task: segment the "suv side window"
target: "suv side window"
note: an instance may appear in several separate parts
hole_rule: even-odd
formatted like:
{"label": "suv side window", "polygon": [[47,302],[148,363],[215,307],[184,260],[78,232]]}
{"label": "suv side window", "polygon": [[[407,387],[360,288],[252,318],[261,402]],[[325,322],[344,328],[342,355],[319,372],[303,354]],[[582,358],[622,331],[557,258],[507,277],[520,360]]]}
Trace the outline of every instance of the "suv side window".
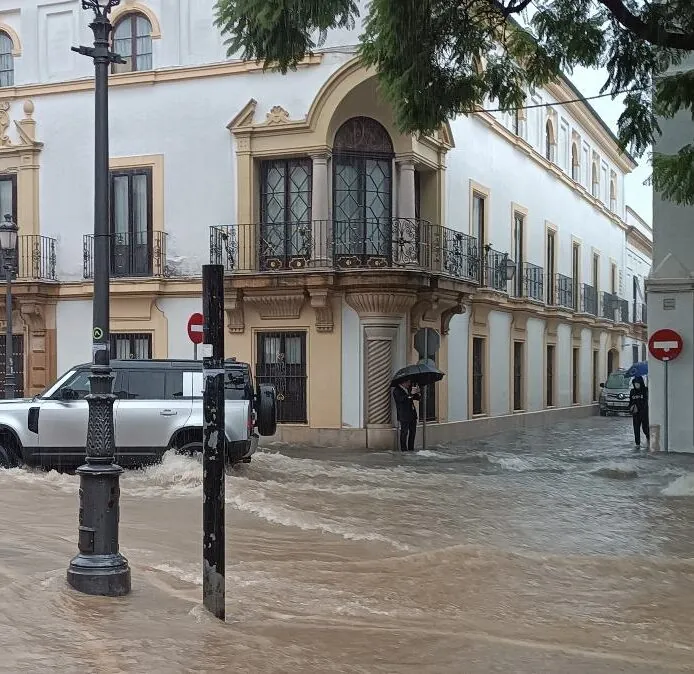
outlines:
{"label": "suv side window", "polygon": [[[71,379],[66,382],[53,394],[52,398],[60,400],[63,399],[63,391],[66,389],[72,389],[76,395],[75,400],[83,400],[90,391],[90,385],[89,378],[92,373],[88,370],[78,371]],[[112,384],[112,391],[118,392],[119,388],[122,384],[121,372],[115,371],[113,373],[114,378]]]}
{"label": "suv side window", "polygon": [[146,369],[129,370],[128,379],[128,399],[157,400],[181,399],[183,395],[183,374],[182,370]]}

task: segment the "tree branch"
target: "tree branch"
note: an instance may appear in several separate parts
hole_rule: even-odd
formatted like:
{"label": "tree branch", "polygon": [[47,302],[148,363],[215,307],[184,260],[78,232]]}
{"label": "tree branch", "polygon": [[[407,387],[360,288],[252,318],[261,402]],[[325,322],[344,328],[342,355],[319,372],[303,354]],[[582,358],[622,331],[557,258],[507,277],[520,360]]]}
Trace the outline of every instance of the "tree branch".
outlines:
{"label": "tree branch", "polygon": [[647,24],[638,17],[631,13],[621,0],[597,0],[610,11],[613,16],[622,26],[650,44],[657,45],[662,47],[685,50],[694,50],[694,34],[678,33],[667,31],[662,26],[655,24]]}

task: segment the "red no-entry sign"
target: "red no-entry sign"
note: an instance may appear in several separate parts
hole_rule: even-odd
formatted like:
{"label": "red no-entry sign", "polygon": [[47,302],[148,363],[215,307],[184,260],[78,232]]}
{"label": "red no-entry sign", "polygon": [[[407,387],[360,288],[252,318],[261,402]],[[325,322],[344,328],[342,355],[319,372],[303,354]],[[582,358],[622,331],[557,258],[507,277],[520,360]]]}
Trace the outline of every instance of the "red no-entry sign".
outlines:
{"label": "red no-entry sign", "polygon": [[196,345],[202,343],[204,335],[203,334],[203,329],[204,319],[202,313],[193,313],[188,320],[187,329],[188,335],[192,343]]}
{"label": "red no-entry sign", "polygon": [[681,336],[673,330],[669,329],[661,329],[654,332],[650,338],[649,343],[649,350],[652,356],[658,360],[668,362],[675,359],[681,353],[683,346],[683,341]]}

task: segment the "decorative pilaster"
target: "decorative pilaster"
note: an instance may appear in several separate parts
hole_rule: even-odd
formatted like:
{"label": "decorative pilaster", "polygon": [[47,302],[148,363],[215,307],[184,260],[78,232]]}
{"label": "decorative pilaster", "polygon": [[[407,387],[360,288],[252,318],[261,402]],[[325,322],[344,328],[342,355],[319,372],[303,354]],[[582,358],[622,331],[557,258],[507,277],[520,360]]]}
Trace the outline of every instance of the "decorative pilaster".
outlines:
{"label": "decorative pilaster", "polygon": [[313,267],[326,267],[330,265],[329,245],[330,238],[329,225],[329,213],[328,192],[329,188],[328,167],[328,152],[322,152],[311,155],[312,161],[312,201],[311,205],[312,223],[312,243]]}
{"label": "decorative pilaster", "polygon": [[366,373],[366,424],[392,426],[392,413],[390,381],[393,373],[393,360],[394,344],[398,330],[397,326],[366,326],[364,331],[365,335]]}

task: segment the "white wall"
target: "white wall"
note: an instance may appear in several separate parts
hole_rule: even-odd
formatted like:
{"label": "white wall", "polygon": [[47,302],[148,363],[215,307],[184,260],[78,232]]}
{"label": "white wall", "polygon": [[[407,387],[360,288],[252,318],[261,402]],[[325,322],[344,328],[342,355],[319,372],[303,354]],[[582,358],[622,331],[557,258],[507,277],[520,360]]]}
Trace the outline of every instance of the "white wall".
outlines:
{"label": "white wall", "polygon": [[556,370],[557,386],[555,404],[559,406],[570,406],[572,403],[572,379],[571,375],[572,355],[572,341],[571,326],[567,324],[559,324],[557,331],[556,362]]}
{"label": "white wall", "polygon": [[589,329],[583,329],[581,333],[580,354],[580,364],[581,378],[579,383],[581,404],[590,404],[593,399],[593,379],[592,372],[593,368],[592,343],[592,331]]}
{"label": "white wall", "polygon": [[527,322],[527,341],[526,345],[527,355],[527,387],[526,391],[527,411],[536,411],[544,409],[545,405],[544,394],[544,339],[545,323],[542,319],[529,318]]}
{"label": "white wall", "polygon": [[448,392],[448,421],[463,421],[468,419],[468,388],[470,375],[469,370],[469,311],[452,317],[450,324],[450,329],[448,337],[448,370],[447,374]]}
{"label": "white wall", "polygon": [[489,334],[489,375],[488,379],[489,393],[489,415],[493,416],[506,414],[510,413],[510,386],[511,380],[510,337],[511,315],[503,312],[490,311],[488,316]]}
{"label": "white wall", "polygon": [[92,356],[92,300],[64,300],[58,302],[56,306],[57,371],[59,376],[77,364],[91,362]]}
{"label": "white wall", "polygon": [[343,300],[342,305],[342,332],[341,336],[342,344],[342,426],[358,428],[363,427],[363,366],[362,343],[360,320],[356,311]]}
{"label": "white wall", "polygon": [[[168,339],[168,358],[177,359],[192,359],[194,348],[188,336],[187,328],[188,320],[193,313],[203,313],[201,296],[192,298],[161,298],[157,300],[157,305],[167,319]],[[203,358],[199,352],[198,359]]]}

